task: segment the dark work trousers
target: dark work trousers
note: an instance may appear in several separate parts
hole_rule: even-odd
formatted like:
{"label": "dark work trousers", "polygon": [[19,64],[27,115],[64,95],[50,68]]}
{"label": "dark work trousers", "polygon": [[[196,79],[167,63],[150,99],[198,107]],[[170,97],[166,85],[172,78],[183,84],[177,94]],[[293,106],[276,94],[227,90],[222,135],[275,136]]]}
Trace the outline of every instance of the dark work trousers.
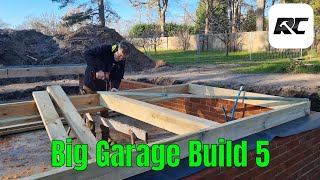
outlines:
{"label": "dark work trousers", "polygon": [[[100,127],[102,136],[102,140],[104,140],[109,141],[107,140],[111,137],[110,136],[109,128],[101,124]],[[84,117],[87,127],[89,128],[95,137],[96,137],[95,126],[95,122],[90,120],[88,120]],[[96,94],[96,91],[93,90],[89,88],[84,85],[83,87],[84,88],[80,90],[80,92],[82,95],[91,94]],[[108,110],[104,111],[101,111],[100,114],[101,117],[108,118],[109,116]]]}

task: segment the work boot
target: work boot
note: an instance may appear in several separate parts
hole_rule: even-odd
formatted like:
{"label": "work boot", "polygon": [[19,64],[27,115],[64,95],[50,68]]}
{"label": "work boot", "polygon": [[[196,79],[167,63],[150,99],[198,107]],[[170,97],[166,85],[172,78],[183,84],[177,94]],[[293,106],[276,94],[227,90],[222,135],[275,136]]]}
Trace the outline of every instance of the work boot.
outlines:
{"label": "work boot", "polygon": [[101,124],[100,127],[101,131],[101,135],[102,135],[101,139],[104,140],[108,142],[110,146],[114,146],[112,145],[117,144],[116,141],[111,138],[110,133],[109,127],[107,127]]}
{"label": "work boot", "polygon": [[95,137],[96,137],[95,126],[95,122],[87,119],[88,118],[84,118],[85,120],[86,125],[90,130]]}

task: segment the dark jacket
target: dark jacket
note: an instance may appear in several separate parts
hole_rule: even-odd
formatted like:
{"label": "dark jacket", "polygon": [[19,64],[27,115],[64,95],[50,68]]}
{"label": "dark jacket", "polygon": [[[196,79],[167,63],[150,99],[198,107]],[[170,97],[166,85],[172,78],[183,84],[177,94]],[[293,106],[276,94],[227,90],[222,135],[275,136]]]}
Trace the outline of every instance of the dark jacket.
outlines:
{"label": "dark jacket", "polygon": [[84,57],[87,64],[87,67],[85,73],[84,81],[84,85],[91,89],[95,91],[105,91],[106,89],[106,81],[94,78],[95,77],[95,73],[101,70],[104,72],[109,72],[110,76],[111,88],[119,88],[121,81],[122,78],[123,80],[125,65],[125,61],[116,62],[114,58],[114,52],[118,49],[114,47],[114,51],[112,51],[112,45],[104,44],[89,49],[84,52]]}

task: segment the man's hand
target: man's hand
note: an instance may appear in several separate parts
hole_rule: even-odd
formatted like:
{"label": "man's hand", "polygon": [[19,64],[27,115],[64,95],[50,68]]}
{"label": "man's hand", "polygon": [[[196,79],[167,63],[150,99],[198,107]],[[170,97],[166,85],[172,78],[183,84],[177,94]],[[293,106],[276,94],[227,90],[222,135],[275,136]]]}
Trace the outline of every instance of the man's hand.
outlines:
{"label": "man's hand", "polygon": [[112,87],[111,92],[118,92],[118,89],[114,88],[113,89]]}
{"label": "man's hand", "polygon": [[104,80],[109,78],[109,73],[104,72],[101,70],[97,72],[96,73],[96,78],[99,79]]}
{"label": "man's hand", "polygon": [[96,78],[99,79],[104,80],[105,78],[105,71],[104,73],[101,69],[100,71],[96,72]]}

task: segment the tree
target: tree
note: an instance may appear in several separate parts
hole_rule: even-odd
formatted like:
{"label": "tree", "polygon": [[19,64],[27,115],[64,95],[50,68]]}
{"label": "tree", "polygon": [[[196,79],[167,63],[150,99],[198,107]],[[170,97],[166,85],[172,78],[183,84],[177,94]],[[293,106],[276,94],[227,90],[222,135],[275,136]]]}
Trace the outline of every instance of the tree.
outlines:
{"label": "tree", "polygon": [[136,24],[129,32],[129,37],[132,39],[137,38],[141,38],[144,40],[134,40],[133,43],[134,44],[145,49],[145,53],[146,51],[146,46],[150,46],[154,48],[155,53],[157,53],[157,46],[162,44],[162,43],[159,25],[154,23],[150,24],[140,23],[142,24]]}
{"label": "tree", "polygon": [[181,25],[183,26],[180,26],[176,32],[176,34],[175,34],[178,38],[179,45],[184,48],[183,49],[184,51],[188,50],[188,49],[190,45],[190,41],[189,43],[191,35],[190,30],[191,29],[190,26],[186,25]]}
{"label": "tree", "polygon": [[91,18],[91,9],[86,9],[86,8],[82,6],[78,6],[80,7],[74,8],[64,14],[62,18],[63,22],[64,25],[68,27],[72,27],[76,26],[76,28],[77,28],[83,24],[87,24]]}
{"label": "tree", "polygon": [[70,32],[73,32],[82,27],[90,23],[91,18],[90,13],[91,13],[90,9],[86,9],[85,7],[81,6],[74,8],[65,13],[62,17],[62,19],[59,26],[58,27],[58,34],[64,35]]}
{"label": "tree", "polygon": [[251,8],[247,11],[247,15],[244,20],[242,24],[242,27],[243,31],[248,32],[255,31],[256,29],[256,13],[253,8]]}
{"label": "tree", "polygon": [[235,33],[233,32],[238,32],[240,29],[240,24],[241,12],[241,8],[243,4],[243,0],[229,0],[228,3],[228,11],[230,23],[231,24],[230,28],[230,32]]}
{"label": "tree", "polygon": [[205,28],[204,32],[205,30],[205,35],[208,35],[209,29],[209,25],[210,11],[212,11],[213,3],[212,5],[213,1],[214,0],[206,0],[204,1],[205,3]]}
{"label": "tree", "polygon": [[134,25],[130,31],[129,32],[129,36],[134,37],[150,36],[154,34],[151,34],[156,30],[152,28],[154,28],[158,29],[158,26],[155,24],[148,24],[144,23],[140,23],[135,25]]}
{"label": "tree", "polygon": [[58,16],[57,16],[53,13],[47,13],[47,12],[38,17],[34,17],[30,16],[26,18],[25,22],[23,22],[23,27],[21,26],[17,28],[21,29],[33,29],[46,35],[53,36],[57,34],[58,27],[61,25],[60,22],[61,21]]}
{"label": "tree", "polygon": [[[146,23],[140,23],[136,24],[131,28],[129,32],[129,36],[133,37],[150,36],[155,35],[152,33],[157,33],[160,28],[161,27],[157,24],[153,23],[148,24]],[[174,36],[178,34],[182,28],[183,29],[186,30],[190,34],[195,34],[193,26],[184,24],[169,23],[165,25],[165,33],[170,36]]]}
{"label": "tree", "polygon": [[190,7],[189,2],[189,0],[186,0],[182,1],[182,2],[181,6],[184,12],[183,19],[183,23],[186,24],[192,24],[196,22],[196,14],[195,9]]}
{"label": "tree", "polygon": [[8,28],[11,26],[9,24],[5,22],[0,19],[0,29]]}
{"label": "tree", "polygon": [[[200,0],[196,14],[197,18],[195,27],[195,31],[198,32],[205,32],[205,34],[208,34],[209,32],[214,33],[221,33],[226,32],[226,31],[229,26],[229,21],[227,17],[227,2],[224,0],[218,0],[212,1],[212,5],[207,5],[208,1],[209,0]],[[209,13],[207,13],[207,10],[209,10]]]}
{"label": "tree", "polygon": [[109,27],[114,29],[120,34],[123,36],[128,36],[129,34],[129,32],[135,24],[135,22],[134,24],[131,20],[127,20],[121,19],[116,22],[113,22],[109,23]]}
{"label": "tree", "polygon": [[256,31],[263,31],[264,29],[264,13],[266,0],[257,0],[257,4],[256,19]]}
{"label": "tree", "polygon": [[138,7],[145,6],[148,8],[154,8],[157,10],[159,19],[160,31],[163,36],[165,33],[166,12],[168,7],[168,0],[148,0],[144,1],[136,0],[129,0],[129,1],[133,7]]}
{"label": "tree", "polygon": [[[86,14],[75,15],[78,16],[85,16],[89,15],[91,18],[97,15],[101,26],[106,26],[106,21],[109,22],[116,21],[119,19],[119,15],[113,10],[112,9],[109,1],[99,0],[90,0],[90,3],[85,3],[80,6],[85,6],[87,7]],[[53,2],[57,2],[61,4],[59,8],[63,8],[70,4],[74,3],[76,1],[74,0],[52,0]],[[91,5],[96,5],[99,7],[97,8],[92,8]],[[88,19],[83,19],[86,20]]]}

